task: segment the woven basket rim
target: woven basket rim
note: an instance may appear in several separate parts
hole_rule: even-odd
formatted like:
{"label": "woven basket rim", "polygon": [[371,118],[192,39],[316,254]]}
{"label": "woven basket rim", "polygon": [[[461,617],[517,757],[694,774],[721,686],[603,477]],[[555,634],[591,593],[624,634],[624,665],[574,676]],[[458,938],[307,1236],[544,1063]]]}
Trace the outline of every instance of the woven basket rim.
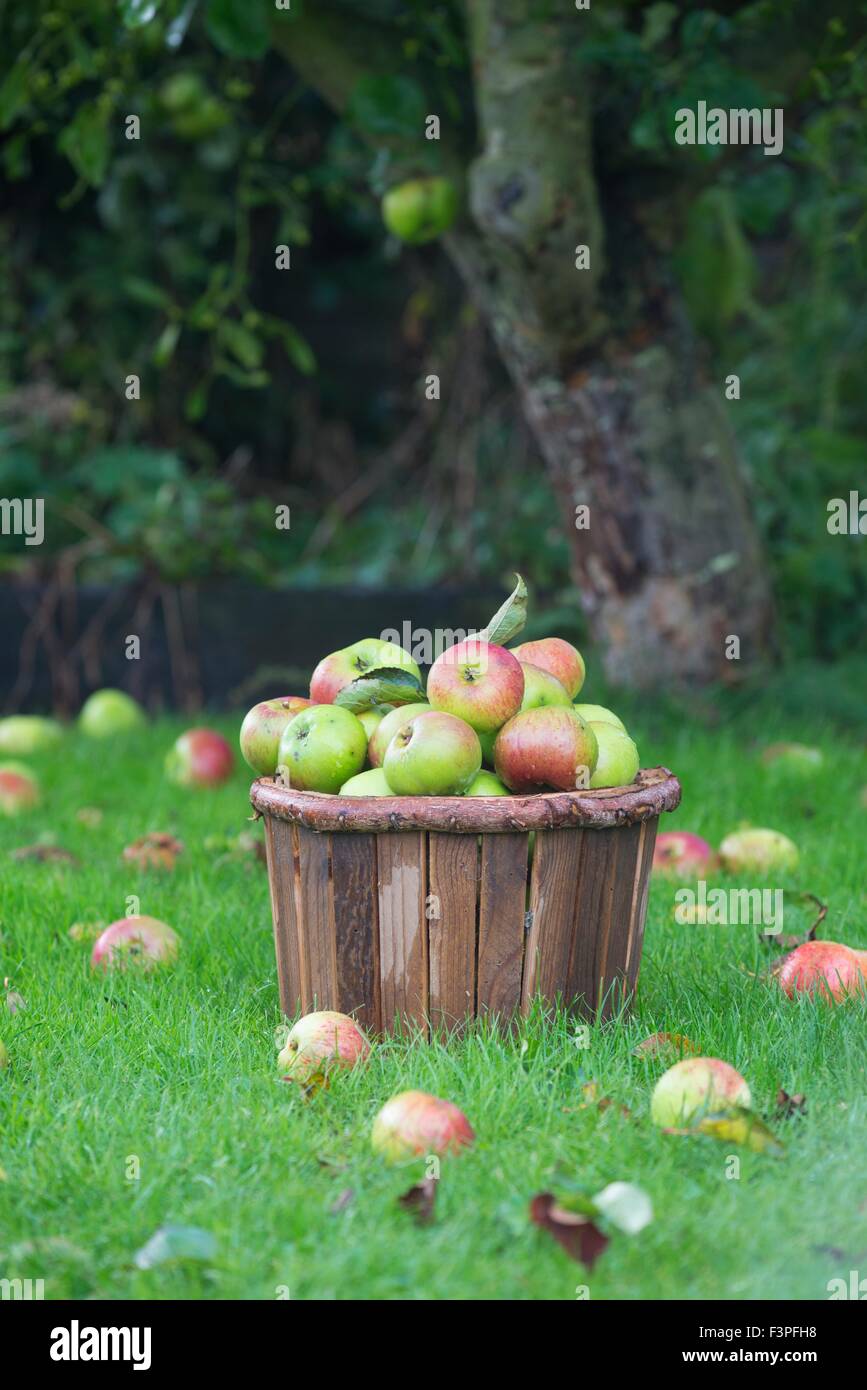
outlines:
{"label": "woven basket rim", "polygon": [[317,832],[383,833],[416,830],[434,830],[456,833],[510,833],[568,827],[602,829],[635,824],[675,809],[681,800],[681,784],[670,770],[662,766],[641,770],[629,787],[539,793],[529,796],[487,797],[351,797],[299,791],[277,784],[273,778],[257,778],[250,791],[251,804],[259,814],[299,824]]}

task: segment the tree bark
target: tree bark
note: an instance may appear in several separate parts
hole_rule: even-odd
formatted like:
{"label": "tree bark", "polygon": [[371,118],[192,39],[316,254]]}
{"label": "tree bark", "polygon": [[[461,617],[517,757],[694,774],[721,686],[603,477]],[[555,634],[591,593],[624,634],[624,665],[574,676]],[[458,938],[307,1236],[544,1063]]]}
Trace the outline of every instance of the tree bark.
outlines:
{"label": "tree bark", "polygon": [[[593,163],[592,95],[586,69],[574,63],[583,20],[570,7],[541,0],[473,0],[467,11],[476,107],[483,148],[468,170],[469,216],[446,239],[446,246],[489,325],[550,475],[571,540],[572,573],[610,679],[644,688],[733,678],[741,663],[730,660],[726,638],[737,636],[744,665],[761,658],[771,639],[771,605],[760,550],[725,412],[721,383],[710,385],[703,374],[699,349],[651,229],[655,220],[627,180],[603,214]],[[342,78],[350,68],[345,30],[329,37],[327,22],[315,35],[316,64],[307,53],[299,68],[333,70],[322,45],[338,42]],[[337,108],[346,103],[332,79],[323,93]],[[576,527],[576,507],[589,507],[589,529]],[[589,268],[576,269],[577,247],[589,247]],[[299,49],[290,36],[285,47],[290,61],[299,61]],[[662,225],[671,222],[671,205],[662,204]],[[378,43],[375,62],[389,63]]]}

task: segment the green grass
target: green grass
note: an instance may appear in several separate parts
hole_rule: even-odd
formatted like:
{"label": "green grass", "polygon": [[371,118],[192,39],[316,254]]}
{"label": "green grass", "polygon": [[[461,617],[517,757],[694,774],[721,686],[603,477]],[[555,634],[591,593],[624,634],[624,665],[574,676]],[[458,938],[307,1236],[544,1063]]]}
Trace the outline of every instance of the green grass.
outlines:
{"label": "green grass", "polygon": [[[0,971],[27,1000],[27,1011],[0,1019],[13,1064],[0,1077],[0,1277],[45,1278],[47,1297],[274,1298],[284,1285],[295,1299],[569,1299],[586,1283],[594,1299],[687,1298],[825,1298],[827,1280],[866,1266],[867,1232],[862,1159],[867,1146],[864,1005],[793,1004],[753,975],[770,959],[754,927],[685,927],[672,922],[673,886],[654,882],[637,1006],[628,1020],[592,1030],[589,1049],[576,1047],[574,1024],[564,1017],[529,1020],[516,1040],[480,1029],[447,1046],[391,1041],[375,1047],[371,1062],[309,1101],[279,1080],[274,1042],[279,1016],[266,874],[259,863],[216,863],[204,837],[245,829],[247,779],[239,767],[232,785],[213,793],[179,791],[162,778],[162,757],[180,725],[166,721],[136,741],[96,746],[70,734],[59,757],[32,759],[45,787],[43,810],[0,824]],[[831,906],[820,934],[867,948],[861,785],[867,781],[863,745],[813,729],[827,756],[826,774],[816,785],[771,778],[756,761],[756,716],[709,730],[672,716],[643,719],[638,703],[630,721],[647,763],[665,762],[682,776],[685,804],[665,825],[692,828],[715,842],[744,819],[789,833],[801,847],[801,867],[788,880],[786,932],[808,925],[809,911],[793,894],[808,889]],[[715,1141],[664,1136],[648,1122],[649,1092],[665,1065],[631,1055],[638,1040],[658,1029],[682,1032],[747,1075],[758,1110],[772,1116],[777,1088],[807,1093],[807,1114],[772,1124],[786,1145],[779,1159]],[[454,1099],[467,1113],[479,1135],[474,1149],[444,1163],[434,1224],[419,1229],[395,1201],[422,1169],[389,1169],[369,1151],[370,1122],[385,1098],[410,1086]],[[655,1221],[637,1236],[616,1235],[590,1276],[526,1219],[530,1196],[572,1181],[595,1190],[616,1179],[638,1183],[652,1197]],[[155,976],[96,978],[88,969],[89,948],[68,938],[71,922],[123,917],[130,893],[140,897],[140,910],[171,922],[183,937],[177,968]],[[166,1222],[202,1227],[216,1240],[216,1258],[137,1270],[133,1254]],[[172,830],[187,844],[173,875],[142,873],[120,863],[122,847],[149,830]],[[82,860],[79,868],[11,862],[8,852],[47,831]],[[581,1085],[591,1079],[617,1106],[581,1109]],[[795,719],[783,728],[764,715],[765,742],[805,734]],[[75,818],[85,805],[105,812],[96,829]],[[131,1155],[141,1162],[137,1181],[126,1177]],[[732,1153],[741,1162],[738,1179],[727,1178]],[[353,1200],[331,1211],[348,1188]]]}

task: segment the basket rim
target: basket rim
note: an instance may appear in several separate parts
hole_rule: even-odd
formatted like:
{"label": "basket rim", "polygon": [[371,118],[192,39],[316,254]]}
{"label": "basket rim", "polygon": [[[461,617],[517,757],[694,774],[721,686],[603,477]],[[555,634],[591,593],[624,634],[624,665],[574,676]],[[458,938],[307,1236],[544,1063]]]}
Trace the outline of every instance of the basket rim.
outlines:
{"label": "basket rim", "polygon": [[527,796],[493,797],[348,797],[315,792],[298,791],[279,784],[272,778],[259,778],[251,785],[250,800],[257,814],[295,823],[315,831],[332,832],[381,833],[417,830],[430,830],[457,833],[510,833],[569,827],[601,829],[632,825],[675,809],[681,801],[681,786],[676,776],[665,766],[639,770],[634,782],[628,787],[540,793]]}

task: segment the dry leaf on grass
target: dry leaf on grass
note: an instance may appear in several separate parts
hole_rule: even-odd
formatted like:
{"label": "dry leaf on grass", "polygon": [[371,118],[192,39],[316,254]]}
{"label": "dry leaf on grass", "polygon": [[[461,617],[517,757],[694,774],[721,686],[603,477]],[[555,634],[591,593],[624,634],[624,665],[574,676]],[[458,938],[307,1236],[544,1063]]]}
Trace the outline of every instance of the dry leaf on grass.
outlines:
{"label": "dry leaf on grass", "polygon": [[152,832],[140,838],[124,848],[121,859],[125,862],[135,864],[144,869],[152,868],[169,871],[173,870],[177,859],[184,849],[183,842],[170,834],[163,832]]}
{"label": "dry leaf on grass", "polygon": [[436,1179],[427,1178],[412,1186],[398,1198],[398,1204],[412,1214],[417,1224],[427,1226],[433,1219],[438,1184]]}

